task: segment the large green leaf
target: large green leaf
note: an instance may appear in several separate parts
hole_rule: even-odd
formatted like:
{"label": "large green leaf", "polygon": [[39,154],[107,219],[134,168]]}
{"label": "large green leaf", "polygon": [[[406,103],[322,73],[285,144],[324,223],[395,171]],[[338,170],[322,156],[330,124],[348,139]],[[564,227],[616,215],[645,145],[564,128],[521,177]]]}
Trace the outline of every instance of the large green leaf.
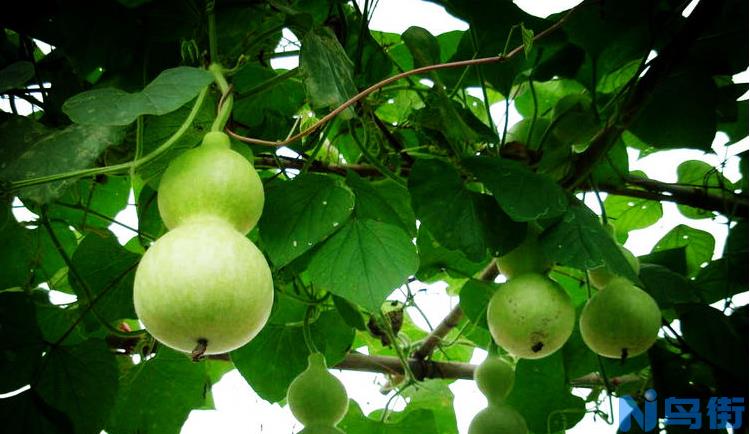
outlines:
{"label": "large green leaf", "polygon": [[404,42],[411,53],[414,61],[413,63],[415,67],[421,67],[430,65],[440,63],[440,46],[437,39],[431,33],[425,29],[417,26],[411,26],[401,36]]}
{"label": "large green leaf", "polygon": [[676,73],[657,86],[631,126],[629,130],[651,146],[662,149],[679,148],[692,148],[709,151],[716,131],[716,118],[715,85],[711,77],[688,70]]}
{"label": "large green leaf", "polygon": [[573,426],[585,415],[585,404],[583,400],[571,394],[565,380],[565,368],[561,350],[549,356],[536,360],[521,359],[516,366],[514,387],[506,402],[519,411],[525,419],[530,431],[537,433],[552,433],[562,431]]}
{"label": "large green leaf", "polygon": [[21,87],[30,79],[34,76],[34,67],[32,63],[27,61],[19,61],[11,64],[0,70],[0,92],[4,92],[7,90]]}
{"label": "large green leaf", "polygon": [[418,231],[417,240],[417,247],[419,255],[419,269],[416,274],[417,278],[422,281],[427,281],[440,280],[444,275],[441,273],[446,273],[450,276],[463,277],[469,277],[474,275],[481,270],[486,264],[479,262],[471,262],[460,250],[450,250],[440,245],[423,225]]}
{"label": "large green leaf", "polygon": [[[302,47],[300,55],[300,69],[303,75],[308,95],[313,108],[338,106],[358,92],[352,76],[353,64],[336,38],[328,28],[316,28],[306,33],[301,39]],[[353,112],[350,108],[343,115],[349,117],[353,116]]]}
{"label": "large green leaf", "polygon": [[78,344],[69,346],[65,345],[54,347],[47,353],[35,387],[46,403],[64,413],[72,420],[76,433],[85,434],[98,434],[103,428],[115,403],[118,387],[118,372],[115,357],[109,349],[104,341],[99,339],[91,339]]}
{"label": "large green leaf", "polygon": [[374,418],[365,416],[359,406],[355,401],[350,400],[348,412],[343,420],[339,423],[338,427],[348,433],[387,434],[411,434],[417,432],[421,434],[433,434],[444,433],[439,428],[432,411],[425,409],[421,409],[409,412],[395,422],[381,421],[380,417]]}
{"label": "large green leaf", "polygon": [[110,176],[93,179],[80,179],[53,204],[48,208],[48,216],[53,219],[62,219],[81,230],[92,227],[108,228],[112,224],[114,219],[119,212],[126,207],[130,189],[130,179],[123,176]]}
{"label": "large green leaf", "polygon": [[[700,160],[688,160],[681,163],[677,168],[678,184],[693,186],[697,188],[705,188],[710,194],[721,195],[722,191],[731,190],[732,184],[729,180],[725,178],[720,169]],[[678,205],[678,210],[687,217],[697,219],[710,218],[714,215],[712,211],[698,209],[688,206],[682,205]]]}
{"label": "large green leaf", "polygon": [[492,297],[497,289],[497,285],[489,282],[471,279],[465,283],[460,292],[460,305],[466,316],[471,322],[486,329],[487,327],[487,308]]}
{"label": "large green leaf", "polygon": [[[72,125],[62,130],[55,130],[38,139],[34,144],[28,147],[14,160],[9,162],[0,169],[0,179],[7,181],[16,181],[59,174],[90,167],[103,151],[109,147],[120,143],[124,137],[124,132],[123,128],[96,126]],[[41,204],[59,196],[64,188],[73,181],[68,180],[43,184],[38,186],[23,188],[19,194]]]}
{"label": "large green leaf", "polygon": [[747,378],[747,366],[743,359],[746,355],[743,343],[747,341],[747,334],[743,337],[740,330],[736,330],[725,315],[719,310],[707,305],[697,304],[692,306],[680,315],[681,332],[684,339],[690,347],[691,352],[693,352],[726,370],[739,378]]}
{"label": "large green leaf", "polygon": [[211,83],[213,77],[209,72],[196,68],[182,66],[165,70],[140,92],[130,93],[118,89],[110,88],[95,89],[77,95],[67,100],[63,106],[63,111],[76,123],[81,124],[105,126],[123,126],[132,123],[139,115],[162,115],[176,110],[194,98],[202,88]]}
{"label": "large green leaf", "polygon": [[615,234],[617,240],[624,243],[628,239],[628,234],[631,230],[640,229],[653,225],[662,218],[663,213],[661,203],[656,201],[622,196],[608,195],[604,202],[608,217],[614,222]]}
{"label": "large green leaf", "polygon": [[627,277],[634,281],[639,280],[613,238],[600,223],[594,213],[581,202],[575,202],[568,210],[559,221],[547,229],[540,237],[540,242],[550,258],[561,264],[584,270],[605,266],[616,274]]}
{"label": "large green leaf", "polygon": [[459,174],[453,166],[439,160],[418,160],[413,166],[408,183],[414,211],[421,222],[442,246],[449,249],[462,251],[470,261],[480,261],[486,257],[488,250],[495,256],[500,256],[518,245],[523,238],[525,233],[523,225],[513,222],[496,204],[490,197],[467,190]]}
{"label": "large green leaf", "polygon": [[239,94],[234,106],[233,115],[235,119],[252,128],[260,126],[266,118],[270,116],[272,112],[283,116],[287,116],[298,111],[304,103],[305,95],[304,87],[298,79],[288,78],[283,80],[279,79],[279,75],[272,70],[255,64],[247,64],[232,78],[235,89]]}
{"label": "large green leaf", "polygon": [[3,432],[10,434],[75,434],[73,424],[66,414],[45,403],[37,391],[33,389],[18,395],[0,400],[0,416],[4,422]]}
{"label": "large green leaf", "polygon": [[656,252],[681,247],[685,247],[686,257],[688,269],[688,276],[695,276],[705,264],[709,263],[713,255],[715,242],[714,237],[710,233],[681,224],[675,227],[657,242],[653,250]]}
{"label": "large green leaf", "polygon": [[354,194],[338,179],[322,175],[307,175],[299,176],[288,182],[267,184],[266,189],[266,199],[264,211],[259,224],[260,235],[266,251],[275,267],[279,268],[285,266],[344,225],[354,208]]}
{"label": "large green leaf", "polygon": [[309,270],[312,282],[319,288],[325,289],[373,312],[378,312],[382,303],[393,291],[404,283],[408,277],[416,272],[418,267],[418,256],[409,236],[399,227],[375,221],[356,218],[350,221],[322,245],[313,258],[309,266]]}
{"label": "large green leaf", "polygon": [[102,234],[94,232],[90,233],[81,241],[72,258],[72,269],[69,273],[69,279],[81,301],[86,305],[91,306],[95,315],[104,320],[112,322],[119,319],[136,318],[132,302],[132,292],[135,269],[141,257],[126,250],[119,243],[113,234],[107,231]]}
{"label": "large green leaf", "polygon": [[160,347],[156,356],[130,368],[121,381],[120,389],[114,410],[106,428],[107,433],[115,434],[157,433],[170,434],[178,434],[192,409],[202,406],[209,391],[210,383],[205,364],[196,364],[186,355],[175,352],[165,347]]}
{"label": "large green leaf", "polygon": [[376,183],[367,181],[351,170],[346,177],[346,182],[355,194],[355,208],[354,212],[357,218],[364,219],[369,219],[399,227],[410,235],[416,235],[415,217],[409,205],[410,201],[408,190],[390,180],[380,181]]}
{"label": "large green leaf", "polygon": [[564,190],[551,179],[533,172],[515,161],[485,157],[473,157],[464,163],[491,192],[504,211],[515,221],[529,221],[561,215],[567,208],[568,202]]}
{"label": "large green leaf", "polygon": [[32,382],[34,374],[39,365],[44,345],[41,333],[37,325],[34,304],[26,293],[18,292],[0,292],[0,372],[13,374],[0,376],[0,393],[7,393],[15,390]]}
{"label": "large green leaf", "polygon": [[0,202],[0,246],[13,246],[13,248],[0,248],[0,290],[13,287],[20,287],[28,285],[31,265],[34,260],[34,248],[32,232],[19,225],[11,212],[10,203]]}
{"label": "large green leaf", "polygon": [[[231,358],[240,373],[260,397],[271,402],[278,402],[285,399],[287,389],[292,380],[306,368],[308,353],[300,322],[303,318],[298,318],[297,325],[291,326],[268,324],[250,343],[231,353]],[[354,329],[347,325],[336,311],[328,311],[320,314],[317,320],[310,324],[311,334],[317,349],[325,354],[328,366],[333,366],[342,360],[351,347],[354,336]]]}

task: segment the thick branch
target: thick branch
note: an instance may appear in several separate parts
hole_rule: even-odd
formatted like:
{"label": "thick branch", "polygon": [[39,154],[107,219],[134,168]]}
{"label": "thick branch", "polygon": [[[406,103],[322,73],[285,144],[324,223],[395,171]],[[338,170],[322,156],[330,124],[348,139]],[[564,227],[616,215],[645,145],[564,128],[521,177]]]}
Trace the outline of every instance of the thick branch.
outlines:
{"label": "thick branch", "polygon": [[[451,330],[459,324],[464,315],[460,305],[456,305],[451,311],[430,334],[424,341],[420,347],[413,353],[413,357],[418,360],[424,360],[428,358],[434,350]],[[493,259],[482,272],[478,278],[485,281],[493,281],[498,274],[498,270],[495,262]]]}

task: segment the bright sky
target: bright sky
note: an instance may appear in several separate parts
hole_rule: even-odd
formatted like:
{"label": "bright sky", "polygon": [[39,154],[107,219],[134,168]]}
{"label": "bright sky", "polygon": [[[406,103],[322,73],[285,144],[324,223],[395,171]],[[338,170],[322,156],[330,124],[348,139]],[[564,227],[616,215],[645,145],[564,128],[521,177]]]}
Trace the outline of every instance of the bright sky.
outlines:
{"label": "bright sky", "polygon": [[[276,434],[294,433],[301,428],[292,417],[288,408],[269,404],[258,397],[235,370],[226,375],[213,389],[216,410],[194,410],[182,430],[183,434],[214,432],[226,434],[262,432]],[[413,25],[424,27],[435,35],[450,31],[468,29],[466,23],[447,14],[443,8],[435,4],[418,0],[375,0],[377,7],[372,17],[371,29],[399,33]],[[720,255],[727,229],[719,220],[691,220],[681,216],[673,204],[664,204],[664,217],[659,223],[649,228],[633,232],[626,246],[637,255],[648,253],[656,242],[673,227],[681,223],[711,232],[717,240],[716,256]],[[720,162],[716,156],[706,155],[698,151],[671,151],[657,153],[637,160],[637,152],[631,152],[631,170],[642,170],[656,180],[676,182],[676,165],[687,158],[701,159],[715,165]],[[381,394],[380,388],[384,383],[384,377],[377,374],[332,370],[345,384],[349,397],[357,401],[366,413],[384,406],[389,397]],[[465,433],[473,415],[486,405],[486,401],[472,381],[458,380],[450,387],[455,396],[454,404],[460,433]],[[429,285],[426,291],[417,295],[417,302],[433,324],[437,324],[459,300],[445,294],[445,285]],[[581,0],[516,0],[517,4],[529,12],[542,17],[575,6]],[[569,433],[615,433],[617,428],[589,415]],[[726,137],[719,134],[714,144],[716,154],[731,156],[747,149],[748,141],[725,148]],[[135,207],[131,204],[117,216],[117,220],[133,227],[137,226]],[[735,157],[729,159],[725,174],[731,181],[739,178],[739,159]],[[275,68],[288,69],[297,66],[297,58],[276,58],[272,63]],[[110,228],[124,244],[134,233],[113,224]],[[501,125],[504,117],[504,104],[496,104],[491,109],[495,122]],[[26,210],[15,209],[16,217],[20,220],[34,218]],[[486,356],[484,351],[476,350],[471,363],[479,363]],[[521,118],[512,106],[508,119],[511,125]],[[417,314],[411,314],[415,323],[427,329],[426,323]],[[0,100],[0,109],[8,110],[7,100]],[[294,42],[294,35],[286,30],[285,37]],[[598,208],[597,203],[586,201],[594,210]],[[395,409],[403,408],[403,402],[396,404]],[[580,390],[580,395],[585,396],[589,390]],[[20,100],[19,109],[24,110]],[[617,420],[616,413],[611,420]]]}

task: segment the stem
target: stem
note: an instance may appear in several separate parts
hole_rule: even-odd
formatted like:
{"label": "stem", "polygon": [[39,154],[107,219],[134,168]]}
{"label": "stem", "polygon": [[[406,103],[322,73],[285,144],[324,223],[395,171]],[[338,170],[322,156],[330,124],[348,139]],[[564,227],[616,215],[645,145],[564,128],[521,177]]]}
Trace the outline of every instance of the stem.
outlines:
{"label": "stem", "polygon": [[84,169],[57,174],[33,178],[11,182],[9,190],[14,190],[35,185],[92,175],[109,174],[124,172],[130,170],[132,166],[137,169],[158,157],[169,149],[174,143],[178,141],[192,124],[200,109],[205,99],[208,88],[204,88],[198,95],[193,106],[192,110],[178,130],[156,149],[142,158],[129,162],[109,166]]}
{"label": "stem", "polygon": [[303,327],[303,334],[304,340],[310,354],[319,352],[313,340],[310,328],[310,320],[318,306],[315,305],[310,305],[307,309],[305,315]]}
{"label": "stem", "polygon": [[206,4],[206,11],[208,18],[209,51],[210,61],[213,62],[218,62],[218,47],[216,30],[215,7],[215,0],[208,0]]}
{"label": "stem", "polygon": [[[394,75],[370,86],[357,94],[329,113],[307,129],[284,141],[273,141],[242,136],[229,129],[226,129],[227,134],[242,142],[267,146],[279,147],[286,146],[310,134],[357,102],[385,86],[397,81],[411,76],[433,71],[477,65],[497,63],[506,61],[524,52],[524,46],[520,45],[506,54],[502,55],[425,66]],[[534,37],[534,41],[541,39],[560,28],[567,18],[577,9],[573,9],[558,21]]]}
{"label": "stem", "polygon": [[231,92],[231,88],[223,73],[223,68],[218,63],[214,63],[209,66],[209,70],[212,74],[215,82],[219,88],[222,94],[222,97],[217,116],[211,127],[211,131],[222,131],[231,115],[233,104],[233,96]]}

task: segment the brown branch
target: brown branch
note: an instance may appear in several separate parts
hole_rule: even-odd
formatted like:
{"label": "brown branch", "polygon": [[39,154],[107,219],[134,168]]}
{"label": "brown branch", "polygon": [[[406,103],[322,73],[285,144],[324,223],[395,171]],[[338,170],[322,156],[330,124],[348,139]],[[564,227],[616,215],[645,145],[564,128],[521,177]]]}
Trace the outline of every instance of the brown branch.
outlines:
{"label": "brown branch", "polygon": [[640,198],[658,201],[666,201],[710,211],[716,211],[728,216],[748,217],[748,198],[728,191],[723,191],[723,195],[709,192],[707,188],[700,186],[687,186],[678,184],[668,183],[646,178],[627,177],[626,183],[639,188],[633,188],[610,185],[597,185],[599,191],[617,195]]}
{"label": "brown branch", "polygon": [[[420,347],[413,353],[413,357],[418,360],[424,360],[428,358],[434,350],[451,330],[459,324],[464,315],[460,305],[456,305],[451,311],[430,334],[424,341]],[[485,268],[479,276],[479,280],[489,281],[493,281],[498,274],[498,270],[494,259]]]}
{"label": "brown branch", "polygon": [[[412,76],[440,70],[504,62],[509,60],[524,52],[525,45],[520,45],[504,55],[458,61],[432,65],[417,68],[397,74],[372,85],[351,98],[330,112],[307,129],[284,140],[276,141],[245,137],[234,132],[228,128],[225,129],[226,133],[236,139],[245,143],[277,147],[286,146],[309,135],[359,101],[381,88],[399,80]],[[573,9],[559,20],[533,38],[534,43],[559,29],[575,10]]]}

